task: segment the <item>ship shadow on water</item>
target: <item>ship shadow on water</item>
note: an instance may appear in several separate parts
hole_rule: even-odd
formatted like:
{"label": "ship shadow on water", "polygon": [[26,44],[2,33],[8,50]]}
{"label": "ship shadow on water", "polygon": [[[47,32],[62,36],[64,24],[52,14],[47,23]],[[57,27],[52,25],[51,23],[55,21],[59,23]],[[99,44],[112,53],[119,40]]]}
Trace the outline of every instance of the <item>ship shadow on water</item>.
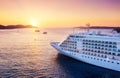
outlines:
{"label": "ship shadow on water", "polygon": [[58,63],[61,68],[61,69],[67,71],[65,72],[67,75],[71,75],[67,77],[71,78],[120,78],[120,72],[114,71],[107,69],[99,67],[92,65],[82,62],[78,61],[64,55],[60,54],[59,53],[56,59],[57,64]]}

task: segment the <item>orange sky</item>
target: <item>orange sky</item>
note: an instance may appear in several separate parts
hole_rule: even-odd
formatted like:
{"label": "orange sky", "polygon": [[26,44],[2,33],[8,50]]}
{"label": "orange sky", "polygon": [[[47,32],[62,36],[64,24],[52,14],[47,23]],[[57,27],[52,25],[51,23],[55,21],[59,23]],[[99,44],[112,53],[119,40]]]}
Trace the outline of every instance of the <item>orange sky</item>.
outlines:
{"label": "orange sky", "polygon": [[6,25],[13,24],[31,24],[31,20],[37,21],[36,22],[40,25],[38,26],[45,27],[69,27],[78,26],[82,26],[89,22],[92,25],[112,26],[120,26],[120,0],[0,0],[0,24]]}

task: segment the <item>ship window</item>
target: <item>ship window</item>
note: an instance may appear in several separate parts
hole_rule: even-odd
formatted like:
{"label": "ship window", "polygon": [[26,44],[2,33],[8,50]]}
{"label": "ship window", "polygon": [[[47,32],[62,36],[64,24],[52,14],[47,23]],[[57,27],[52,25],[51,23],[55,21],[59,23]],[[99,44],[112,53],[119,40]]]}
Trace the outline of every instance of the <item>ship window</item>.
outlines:
{"label": "ship window", "polygon": [[104,45],[101,46],[104,47]]}
{"label": "ship window", "polygon": [[96,39],[94,42],[97,43]]}
{"label": "ship window", "polygon": [[110,63],[115,63],[113,61]]}
{"label": "ship window", "polygon": [[112,43],[116,45],[116,42],[114,42]]}
{"label": "ship window", "polygon": [[100,56],[99,54],[98,57]]}
{"label": "ship window", "polygon": [[113,51],[116,51],[116,49],[113,49]]}
{"label": "ship window", "polygon": [[104,43],[104,41],[101,42]]}
{"label": "ship window", "polygon": [[119,56],[120,56],[120,54],[116,55]]}
{"label": "ship window", "polygon": [[100,53],[100,51],[97,52]]}
{"label": "ship window", "polygon": [[110,48],[113,46],[109,45]]}
{"label": "ship window", "polygon": [[91,50],[92,52],[94,51],[92,50]]}
{"label": "ship window", "polygon": [[105,57],[106,58],[107,58],[106,54]]}
{"label": "ship window", "polygon": [[105,43],[108,44],[107,40]]}
{"label": "ship window", "polygon": [[105,47],[108,47],[108,45],[105,45]]}
{"label": "ship window", "polygon": [[117,64],[119,64],[118,62]]}
{"label": "ship window", "polygon": [[111,51],[111,49],[108,50]]}
{"label": "ship window", "polygon": [[112,44],[112,42],[109,42],[109,44]]}
{"label": "ship window", "polygon": [[97,48],[100,49],[100,47]]}
{"label": "ship window", "polygon": [[97,55],[95,54],[94,54],[95,56]]}
{"label": "ship window", "polygon": [[104,51],[101,51],[101,53],[104,53]]}
{"label": "ship window", "polygon": [[112,53],[112,55],[115,55],[115,53]]}
{"label": "ship window", "polygon": [[107,54],[107,52],[104,53]]}
{"label": "ship window", "polygon": [[94,45],[97,46],[97,44]]}
{"label": "ship window", "polygon": [[101,41],[98,41],[98,43],[101,43]]}
{"label": "ship window", "polygon": [[76,38],[79,38],[79,36],[76,36]]}
{"label": "ship window", "polygon": [[70,37],[74,37],[72,34]]}
{"label": "ship window", "polygon": [[106,47],[105,50],[108,50]]}
{"label": "ship window", "polygon": [[103,57],[103,55],[100,56]]}
{"label": "ship window", "polygon": [[113,48],[118,48],[115,46],[113,46]]}

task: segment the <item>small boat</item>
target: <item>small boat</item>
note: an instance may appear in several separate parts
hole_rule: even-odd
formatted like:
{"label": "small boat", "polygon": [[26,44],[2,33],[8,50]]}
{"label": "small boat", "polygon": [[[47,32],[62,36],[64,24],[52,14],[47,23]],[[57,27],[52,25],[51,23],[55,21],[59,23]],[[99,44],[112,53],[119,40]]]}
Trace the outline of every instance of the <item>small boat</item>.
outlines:
{"label": "small boat", "polygon": [[35,32],[40,32],[40,30],[35,30]]}
{"label": "small boat", "polygon": [[47,32],[43,32],[43,34],[47,34]]}

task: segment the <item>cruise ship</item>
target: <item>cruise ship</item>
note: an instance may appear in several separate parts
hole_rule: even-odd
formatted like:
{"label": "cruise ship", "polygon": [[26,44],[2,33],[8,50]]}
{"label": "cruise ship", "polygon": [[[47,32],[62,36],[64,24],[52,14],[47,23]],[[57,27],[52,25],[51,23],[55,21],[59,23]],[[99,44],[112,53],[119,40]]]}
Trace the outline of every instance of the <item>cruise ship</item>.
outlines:
{"label": "cruise ship", "polygon": [[52,46],[56,49],[57,49],[59,53],[70,57],[83,62],[91,64],[97,66],[113,70],[120,72],[120,35],[119,33],[107,34],[103,34],[100,32],[96,32],[98,33],[92,32],[92,33],[88,31],[84,33],[73,33],[68,35],[66,39],[61,42],[51,42],[51,46]]}

